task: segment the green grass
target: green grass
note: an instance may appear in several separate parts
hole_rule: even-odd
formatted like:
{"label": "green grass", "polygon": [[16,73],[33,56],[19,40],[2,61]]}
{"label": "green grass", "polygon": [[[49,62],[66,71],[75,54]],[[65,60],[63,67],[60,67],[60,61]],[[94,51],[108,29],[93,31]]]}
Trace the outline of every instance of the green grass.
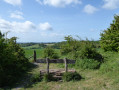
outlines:
{"label": "green grass", "polygon": [[[103,55],[104,59],[104,63],[101,65],[100,69],[94,70],[86,70],[78,68],[74,69],[84,78],[80,80],[82,81],[78,81],[62,82],[57,82],[53,81],[49,82],[38,82],[27,87],[23,86],[18,89],[21,90],[118,90],[119,88],[119,53],[113,52],[105,52],[101,49],[98,49],[98,53],[99,52]],[[40,70],[45,69],[46,69],[46,64],[38,64],[38,67],[33,69],[33,70],[29,72],[30,74],[39,73]],[[38,54],[37,57],[40,58],[43,56],[43,49],[35,49],[36,50],[37,54]],[[60,69],[59,65],[61,64],[50,64],[50,69]],[[34,49],[29,49],[30,50],[25,50],[26,54],[27,57],[31,56],[33,53],[33,51]],[[56,49],[56,52],[61,53],[59,52],[61,51]],[[64,56],[59,57],[62,58],[66,56]],[[13,89],[13,90],[17,90],[15,89],[17,88]],[[65,67],[60,67],[63,68]]]}
{"label": "green grass", "polygon": [[21,48],[27,49],[31,49],[36,48],[34,49],[39,48],[40,48],[39,45],[40,44],[35,44],[35,45],[24,47]]}
{"label": "green grass", "polygon": [[42,58],[43,54],[43,49],[24,49],[25,50],[25,54],[27,58],[33,55],[34,51],[35,50],[37,55],[37,58]]}
{"label": "green grass", "polygon": [[[25,54],[28,59],[29,57],[33,56],[34,50],[36,51],[36,54],[37,58],[43,58],[43,55],[44,49],[24,49],[25,50]],[[55,52],[58,53],[59,56],[62,56],[60,54],[60,50],[59,49],[55,49]],[[33,58],[32,57],[32,59],[33,59]]]}
{"label": "green grass", "polygon": [[[115,79],[109,78],[111,77],[104,75],[106,74],[100,74],[99,70],[88,70],[76,69],[76,71],[85,79],[82,79],[79,81],[62,82],[57,82],[53,81],[49,82],[38,82],[27,87],[22,87],[18,90],[118,90],[119,86],[118,81],[119,79],[115,81],[113,80]],[[39,67],[33,70],[31,73],[38,73],[40,69],[42,69],[46,68],[46,65],[44,64],[39,64]],[[51,64],[50,67],[50,69],[54,69],[58,68],[56,64]],[[13,90],[15,90],[14,88]]]}

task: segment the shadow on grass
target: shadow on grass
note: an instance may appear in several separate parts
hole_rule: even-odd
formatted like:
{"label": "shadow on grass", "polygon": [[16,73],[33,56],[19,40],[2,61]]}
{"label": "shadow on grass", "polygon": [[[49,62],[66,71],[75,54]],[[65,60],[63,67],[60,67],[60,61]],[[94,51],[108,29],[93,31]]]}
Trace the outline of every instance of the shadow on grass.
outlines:
{"label": "shadow on grass", "polygon": [[16,82],[11,84],[10,86],[6,86],[1,88],[0,86],[0,90],[9,90],[14,89],[23,88],[25,86],[30,83],[30,79],[32,75],[31,73],[28,73],[39,66],[33,63],[28,63],[28,66],[26,71],[24,73],[23,71],[19,78],[17,78]]}

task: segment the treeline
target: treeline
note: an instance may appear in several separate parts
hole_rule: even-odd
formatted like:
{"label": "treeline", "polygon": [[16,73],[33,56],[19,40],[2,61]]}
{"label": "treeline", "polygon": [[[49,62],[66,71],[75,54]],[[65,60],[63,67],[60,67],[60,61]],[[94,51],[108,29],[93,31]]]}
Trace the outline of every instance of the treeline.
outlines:
{"label": "treeline", "polygon": [[[61,41],[63,42],[58,42],[44,43],[32,43],[34,42],[26,43],[18,43],[21,47],[25,48],[26,47],[31,47],[28,49],[38,49],[45,48],[49,46],[54,49],[61,49],[61,46],[67,43],[67,41]],[[94,44],[96,46],[94,47],[100,48],[100,41],[88,41],[89,42]],[[88,42],[86,40],[82,40],[85,42]],[[35,45],[36,45],[36,46],[35,47]]]}

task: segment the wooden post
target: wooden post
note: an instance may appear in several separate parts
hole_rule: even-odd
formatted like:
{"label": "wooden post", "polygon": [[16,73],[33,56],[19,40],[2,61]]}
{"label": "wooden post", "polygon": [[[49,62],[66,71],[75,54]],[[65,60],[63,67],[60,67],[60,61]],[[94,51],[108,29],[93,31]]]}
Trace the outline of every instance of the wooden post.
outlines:
{"label": "wooden post", "polygon": [[46,58],[47,68],[47,69],[46,71],[48,75],[49,73],[49,58]]}
{"label": "wooden post", "polygon": [[65,68],[65,72],[69,71],[68,70],[67,62],[67,58],[64,58]]}
{"label": "wooden post", "polygon": [[36,51],[34,49],[34,62],[36,62]]}

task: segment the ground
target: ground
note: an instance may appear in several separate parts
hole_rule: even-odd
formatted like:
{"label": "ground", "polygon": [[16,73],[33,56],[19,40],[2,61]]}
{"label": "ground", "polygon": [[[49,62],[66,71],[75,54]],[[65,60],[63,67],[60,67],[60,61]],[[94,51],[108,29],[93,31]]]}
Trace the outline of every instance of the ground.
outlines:
{"label": "ground", "polygon": [[[36,84],[31,84],[31,85],[27,87],[25,85],[27,84],[22,85],[21,87],[17,87],[12,90],[118,90],[119,86],[118,84],[114,85],[113,79],[111,79],[102,74],[100,74],[99,70],[88,70],[76,69],[76,71],[84,78],[80,80],[82,81],[73,81],[67,82],[59,81],[43,82],[43,81],[35,83]],[[28,73],[30,74],[32,73],[36,74],[34,73],[40,73],[40,70],[42,70],[46,69],[46,64],[37,64],[37,67],[33,69],[33,70]],[[65,69],[63,68],[59,68],[58,64],[51,64],[50,67],[50,72],[53,72],[53,70],[57,71],[59,70],[63,71]],[[25,81],[24,81],[22,82],[29,83]]]}

